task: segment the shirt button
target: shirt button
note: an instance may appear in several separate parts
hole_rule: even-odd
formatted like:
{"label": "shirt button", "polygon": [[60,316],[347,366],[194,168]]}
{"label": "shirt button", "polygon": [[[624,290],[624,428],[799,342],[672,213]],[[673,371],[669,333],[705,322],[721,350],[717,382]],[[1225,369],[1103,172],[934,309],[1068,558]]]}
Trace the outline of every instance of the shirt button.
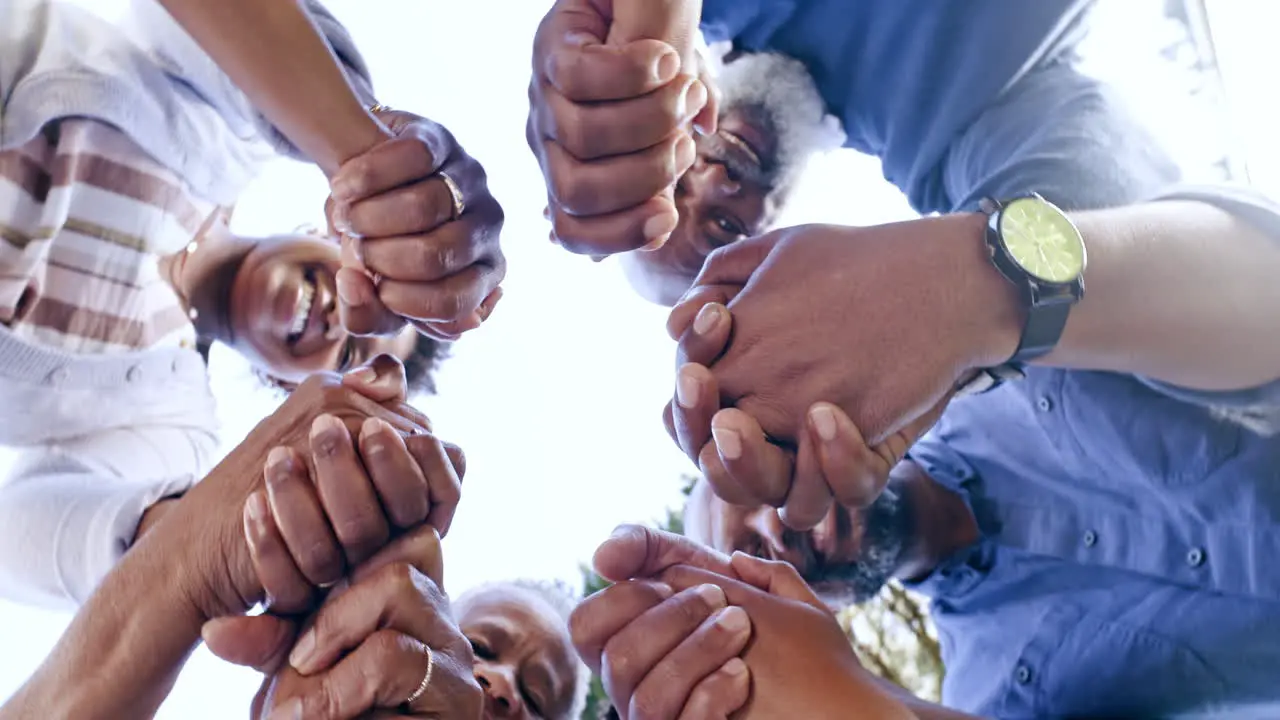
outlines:
{"label": "shirt button", "polygon": [[131,383],[138,382],[142,377],[142,370],[137,365],[129,369],[126,374],[126,380]]}
{"label": "shirt button", "polygon": [[1029,684],[1031,682],[1033,674],[1030,668],[1024,665],[1017,666],[1015,673],[1015,678],[1018,684],[1025,685]]}
{"label": "shirt button", "polygon": [[1084,533],[1083,542],[1086,547],[1092,547],[1096,545],[1098,537],[1095,531],[1089,530]]}
{"label": "shirt button", "polygon": [[1053,402],[1048,396],[1042,396],[1037,400],[1036,405],[1041,412],[1050,412],[1053,408]]}
{"label": "shirt button", "polygon": [[59,385],[65,382],[69,379],[70,373],[68,369],[64,367],[60,367],[50,372],[46,378],[46,383],[53,385]]}
{"label": "shirt button", "polygon": [[1202,548],[1193,548],[1187,552],[1186,559],[1187,564],[1192,567],[1200,567],[1205,562],[1206,554]]}

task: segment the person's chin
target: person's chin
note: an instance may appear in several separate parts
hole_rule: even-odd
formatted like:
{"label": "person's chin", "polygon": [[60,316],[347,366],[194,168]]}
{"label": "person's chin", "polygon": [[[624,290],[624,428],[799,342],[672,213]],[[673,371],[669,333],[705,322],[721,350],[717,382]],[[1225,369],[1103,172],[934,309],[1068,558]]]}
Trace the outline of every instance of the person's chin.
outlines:
{"label": "person's chin", "polygon": [[620,256],[620,261],[626,277],[633,290],[645,300],[666,307],[674,307],[688,290],[692,283],[691,279],[682,276],[663,265],[655,253],[646,253],[637,251]]}

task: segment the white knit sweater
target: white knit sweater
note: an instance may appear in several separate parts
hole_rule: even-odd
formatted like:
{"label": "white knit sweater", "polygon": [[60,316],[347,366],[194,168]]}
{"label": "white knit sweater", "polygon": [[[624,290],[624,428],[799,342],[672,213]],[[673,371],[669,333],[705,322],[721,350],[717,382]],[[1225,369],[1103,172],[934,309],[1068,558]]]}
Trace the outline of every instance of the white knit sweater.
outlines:
{"label": "white knit sweater", "polygon": [[[182,493],[210,469],[219,451],[215,410],[203,361],[195,351],[171,348],[106,356],[70,355],[18,339],[0,324],[0,445],[16,449],[18,456],[0,490],[0,597],[48,607],[71,608],[83,602],[130,545],[143,512],[157,500]],[[0,148],[22,145],[51,121],[70,116],[95,118],[121,128],[143,149],[187,180],[196,194],[230,205],[274,151],[295,152],[154,0],[133,0],[127,17],[118,24],[60,0],[0,0]],[[317,3],[305,3],[364,94],[370,98],[367,70],[343,27]]]}

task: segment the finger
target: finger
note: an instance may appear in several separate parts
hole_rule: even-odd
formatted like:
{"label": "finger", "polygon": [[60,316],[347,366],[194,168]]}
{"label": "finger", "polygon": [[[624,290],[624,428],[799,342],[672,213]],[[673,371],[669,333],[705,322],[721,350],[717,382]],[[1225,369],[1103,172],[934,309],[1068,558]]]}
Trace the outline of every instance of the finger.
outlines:
{"label": "finger", "polygon": [[703,306],[697,313],[691,326],[680,338],[677,352],[678,364],[695,363],[705,366],[711,366],[724,352],[728,346],[733,326],[731,313],[724,305],[714,302]]}
{"label": "finger", "polygon": [[482,261],[494,262],[493,251],[497,246],[497,235],[501,228],[500,221],[495,228],[492,214],[486,214],[481,207],[455,221],[447,221],[434,231],[416,235],[361,241],[365,266],[372,272],[378,272],[384,279],[413,282],[431,282],[441,280]]}
{"label": "finger", "polygon": [[[402,362],[395,356],[383,353],[376,356],[359,367],[352,370],[345,374],[342,381],[344,386],[354,389],[367,398],[381,404],[406,401],[408,395],[406,373]],[[425,429],[430,430],[429,423]]]}
{"label": "finger", "polygon": [[364,582],[378,573],[384,567],[398,563],[410,565],[425,575],[443,594],[443,562],[439,533],[430,525],[422,525],[397,538],[364,563],[352,571],[347,581],[356,584]]}
{"label": "finger", "polygon": [[819,449],[813,432],[800,433],[791,485],[783,505],[779,511],[779,517],[786,526],[798,531],[807,531],[815,527],[826,517],[832,506],[833,494],[819,457]]}
{"label": "finger", "polygon": [[416,122],[397,136],[344,163],[330,180],[331,194],[338,204],[349,204],[358,200],[386,192],[434,174],[449,157],[454,147],[453,139],[440,126],[433,123]]}
{"label": "finger", "polygon": [[[443,611],[447,613],[447,600],[425,574],[405,563],[394,563],[382,567],[362,581],[353,583],[346,592],[331,598],[317,611],[310,628],[302,633],[289,656],[289,664],[300,673],[309,676],[329,668],[345,653],[379,630],[390,629],[431,645],[448,640],[448,631],[439,615]],[[407,697],[414,688],[410,687],[399,699]]]}
{"label": "finger", "polygon": [[437,529],[442,537],[447,534],[461,498],[461,478],[457,473],[444,445],[439,439],[431,435],[415,435],[406,440],[408,450],[417,463],[426,479],[428,494],[428,511],[426,522]]}
{"label": "finger", "polygon": [[[735,485],[748,491],[755,503],[778,507],[783,506],[790,489],[793,466],[791,455],[768,440],[758,423],[752,416],[735,408],[727,408],[716,413],[711,423],[715,451],[727,476],[714,478],[708,475],[708,479],[718,496],[721,486]],[[722,497],[727,503],[729,498]]]}
{"label": "finger", "polygon": [[410,635],[390,630],[379,630],[361,638],[363,642],[327,672],[317,676],[316,686],[293,700],[300,703],[300,711],[284,706],[276,711],[282,717],[299,717],[311,720],[352,720],[375,708],[398,706],[416,690],[424,675],[428,660],[424,644]]}
{"label": "finger", "polygon": [[555,202],[565,211],[574,216],[593,216],[619,212],[638,205],[672,187],[692,165],[696,157],[696,145],[687,133],[677,132],[653,146],[624,155],[618,155],[587,162],[579,161],[553,140],[544,140],[548,187]]}
{"label": "finger", "polygon": [[266,595],[265,605],[277,614],[299,613],[311,607],[313,586],[298,568],[277,527],[265,492],[256,491],[246,500],[244,516],[244,530],[253,566]]}
{"label": "finger", "polygon": [[742,285],[708,285],[702,286],[694,285],[672,309],[667,321],[667,330],[670,337],[678,341],[685,337],[697,318],[701,317],[704,308],[710,305],[727,306],[742,289]]}
{"label": "finger", "polygon": [[645,581],[624,581],[606,587],[580,603],[571,614],[569,624],[570,636],[580,656],[592,671],[597,674],[601,673],[603,651],[607,642],[635,619],[672,596],[672,590],[664,585]]}
{"label": "finger", "polygon": [[713,673],[698,683],[691,693],[678,720],[726,720],[735,712],[744,706],[749,698],[751,687],[751,677],[747,664],[736,657],[729,660]]}
{"label": "finger", "polygon": [[388,541],[390,530],[372,483],[356,452],[351,435],[344,423],[330,415],[321,415],[312,424],[310,442],[316,488],[331,526],[345,553],[348,566],[356,566]]}
{"label": "finger", "polygon": [[748,238],[717,249],[709,255],[695,281],[693,286],[716,285],[744,286],[753,274],[770,254],[782,237],[777,233],[770,233],[764,235]]}
{"label": "finger", "polygon": [[702,449],[712,438],[711,420],[721,408],[718,385],[710,370],[700,365],[690,363],[678,368],[676,382],[676,405],[673,409],[673,424],[678,445],[697,464]]}
{"label": "finger", "polygon": [[459,446],[446,442],[442,444],[460,483],[465,479],[467,464],[465,452]]}
{"label": "finger", "polygon": [[676,132],[683,132],[683,127],[703,109],[710,92],[703,82],[691,76],[682,76],[647,94],[613,102],[599,103],[574,103],[551,88],[544,92],[543,99],[533,110],[538,113],[537,124],[545,139],[553,140],[570,155],[581,162],[635,152],[656,145]]}
{"label": "finger", "polygon": [[606,693],[623,705],[632,703],[635,690],[655,666],[710,617],[726,606],[724,592],[714,585],[704,585],[681,592],[639,615],[606,642],[602,656],[600,676]]}
{"label": "finger", "polygon": [[615,213],[579,217],[569,214],[557,202],[552,205],[553,236],[556,243],[572,253],[596,256],[605,256],[632,251],[665,241],[678,226],[678,215],[672,199],[656,194],[638,205]]}
{"label": "finger", "polygon": [[[454,219],[453,198],[446,184],[436,175],[426,177],[415,182],[353,203],[343,210],[346,222],[344,232],[365,240],[430,233]],[[362,252],[368,267],[368,246],[364,245]]]}
{"label": "finger", "polygon": [[275,448],[269,455],[265,472],[267,490],[274,520],[296,565],[309,582],[316,586],[325,587],[337,582],[342,576],[344,565],[343,552],[327,520],[322,506],[306,473],[306,465],[288,448]]}
{"label": "finger", "polygon": [[673,442],[680,446],[680,439],[675,427],[674,412],[675,401],[670,401],[664,406],[663,415],[663,421],[666,431]]}
{"label": "finger", "polygon": [[205,623],[201,630],[201,636],[206,646],[213,655],[229,663],[252,668],[263,673],[274,673],[284,662],[296,634],[296,623],[270,614],[253,616],[237,616],[217,618]]}
{"label": "finger", "polygon": [[340,299],[339,308],[340,321],[347,331],[358,336],[392,334],[404,326],[404,319],[389,310],[379,296],[379,288],[374,285],[372,279],[366,272],[349,267],[342,267],[335,276],[336,288]]}
{"label": "finger", "polygon": [[[751,637],[751,623],[747,614],[741,607],[726,607],[704,621],[656,664],[630,696],[631,718],[635,720],[646,718],[678,718],[691,696],[696,682],[714,674],[722,666],[742,653]],[[724,592],[715,586],[703,585],[702,589],[714,587],[722,598]]]}
{"label": "finger", "polygon": [[[892,466],[884,456],[868,447],[857,427],[841,409],[828,403],[817,403],[810,409],[806,419],[807,428],[806,437],[811,445],[815,446],[822,473],[835,501],[848,507],[861,508],[870,505],[883,489]],[[886,442],[885,450],[891,452],[898,442]]]}
{"label": "finger", "polygon": [[443,342],[454,342],[465,333],[478,328],[491,316],[498,303],[504,295],[503,287],[496,287],[485,299],[473,314],[459,321],[444,322],[414,321],[415,326],[419,327],[420,331]]}
{"label": "finger", "polygon": [[676,50],[667,44],[656,40],[643,40],[616,46],[604,45],[603,38],[607,28],[596,21],[570,29],[557,18],[549,18],[553,29],[539,32],[540,54],[544,64],[539,69],[547,82],[561,94],[575,102],[599,102],[635,97],[648,93],[670,82],[679,72],[681,62]]}
{"label": "finger", "polygon": [[429,495],[427,481],[414,458],[409,452],[402,436],[383,420],[368,417],[362,425],[358,441],[361,459],[387,517],[396,528],[403,529],[417,524],[426,518],[429,507]]}
{"label": "finger", "polygon": [[485,298],[503,281],[506,267],[504,261],[494,265],[480,263],[474,264],[457,273],[435,282],[420,283],[385,280],[380,284],[379,295],[386,308],[400,317],[423,321],[459,321],[476,312]]}
{"label": "finger", "polygon": [[767,560],[736,551],[730,561],[742,581],[771,594],[809,604],[820,609],[827,609],[811,588],[803,579],[795,567],[787,562]]}
{"label": "finger", "polygon": [[601,577],[614,582],[636,578],[652,577],[673,564],[687,564],[705,568],[713,572],[730,572],[727,556],[682,536],[637,525],[623,525],[616,529],[611,537],[598,548],[593,557],[593,567]]}
{"label": "finger", "polygon": [[700,132],[705,135],[713,134],[717,131],[720,105],[722,100],[721,93],[712,76],[710,64],[706,58],[700,57],[699,77],[707,87],[709,91],[707,101],[702,110],[693,118],[693,126]]}

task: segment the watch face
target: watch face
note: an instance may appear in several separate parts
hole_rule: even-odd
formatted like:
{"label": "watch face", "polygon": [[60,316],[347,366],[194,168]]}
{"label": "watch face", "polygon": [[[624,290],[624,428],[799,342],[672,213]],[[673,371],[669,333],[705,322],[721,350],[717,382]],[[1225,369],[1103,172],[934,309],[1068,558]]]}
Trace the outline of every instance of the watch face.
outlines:
{"label": "watch face", "polygon": [[1073,282],[1083,273],[1085,265],[1085,247],[1079,232],[1064,212],[1046,201],[1038,198],[1021,198],[1008,204],[1001,213],[999,228],[1001,238],[1008,252],[1023,270],[1044,281],[1057,284]]}

